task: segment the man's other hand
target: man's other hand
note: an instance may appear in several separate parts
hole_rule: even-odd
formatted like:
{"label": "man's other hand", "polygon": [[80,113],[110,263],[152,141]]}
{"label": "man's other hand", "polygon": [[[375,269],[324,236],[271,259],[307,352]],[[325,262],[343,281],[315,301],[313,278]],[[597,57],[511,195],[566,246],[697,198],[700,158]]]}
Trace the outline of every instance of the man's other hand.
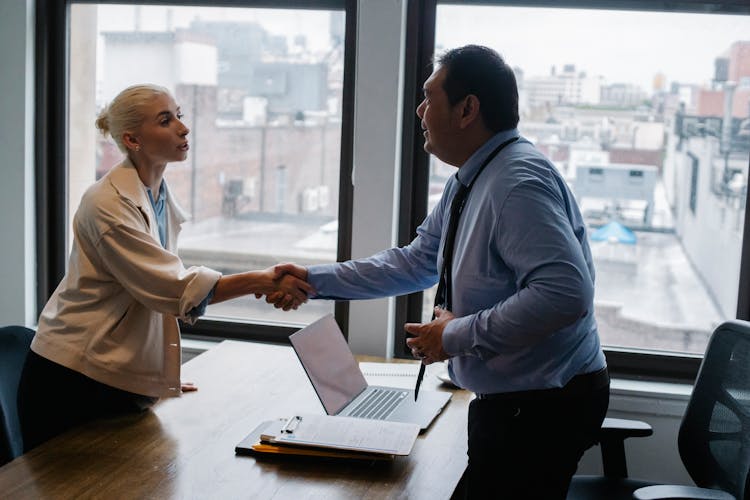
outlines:
{"label": "man's other hand", "polygon": [[422,360],[424,364],[428,365],[434,362],[442,361],[451,357],[443,350],[442,337],[443,331],[447,323],[456,317],[449,311],[435,307],[435,319],[428,323],[406,323],[404,326],[405,331],[415,336],[406,340],[407,345],[411,348],[412,355],[416,358]]}

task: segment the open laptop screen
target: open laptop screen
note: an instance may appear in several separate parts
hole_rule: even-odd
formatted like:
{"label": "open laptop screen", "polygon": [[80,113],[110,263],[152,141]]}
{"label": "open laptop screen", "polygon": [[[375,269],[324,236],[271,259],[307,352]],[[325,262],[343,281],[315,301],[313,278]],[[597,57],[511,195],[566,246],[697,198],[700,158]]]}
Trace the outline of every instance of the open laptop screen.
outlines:
{"label": "open laptop screen", "polygon": [[311,324],[290,336],[290,341],[321,401],[327,414],[333,415],[337,413],[367,387],[367,383],[358,366],[344,337],[333,316],[329,314]]}

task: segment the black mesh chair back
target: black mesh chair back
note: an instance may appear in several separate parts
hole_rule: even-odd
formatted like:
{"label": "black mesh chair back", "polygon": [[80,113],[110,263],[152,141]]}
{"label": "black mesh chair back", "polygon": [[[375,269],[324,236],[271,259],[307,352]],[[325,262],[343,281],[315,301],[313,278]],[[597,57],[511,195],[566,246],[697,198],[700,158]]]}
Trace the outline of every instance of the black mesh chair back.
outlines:
{"label": "black mesh chair back", "polygon": [[710,340],[685,414],[682,421],[678,438],[679,450],[683,463],[692,478],[699,487],[718,489],[732,494],[738,499],[745,499],[750,462],[750,323],[735,321],[728,321],[719,326],[714,332]]}
{"label": "black mesh chair back", "polygon": [[33,330],[19,326],[9,326],[0,329],[0,466],[23,454],[23,446],[17,409],[17,393],[22,369],[34,334]]}

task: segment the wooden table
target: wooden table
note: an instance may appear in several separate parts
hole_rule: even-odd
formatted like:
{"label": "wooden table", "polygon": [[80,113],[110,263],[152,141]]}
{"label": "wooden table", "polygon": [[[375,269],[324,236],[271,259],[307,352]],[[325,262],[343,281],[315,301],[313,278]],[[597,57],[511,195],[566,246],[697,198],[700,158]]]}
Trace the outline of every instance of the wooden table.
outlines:
{"label": "wooden table", "polygon": [[[323,413],[323,409],[295,355],[289,347],[245,342],[225,341],[183,365],[183,380],[194,381],[200,390],[158,403],[153,410],[143,414],[93,422],[57,437],[0,468],[0,498],[27,499],[103,498],[288,499],[317,498],[321,499],[384,498],[434,499],[450,498],[466,467],[466,421],[471,392],[455,391],[452,400],[426,433],[420,435],[410,455],[387,463],[331,462],[282,458],[258,458],[235,455],[234,448],[260,421],[288,416],[298,412]],[[438,379],[428,369],[423,388],[443,390]]]}

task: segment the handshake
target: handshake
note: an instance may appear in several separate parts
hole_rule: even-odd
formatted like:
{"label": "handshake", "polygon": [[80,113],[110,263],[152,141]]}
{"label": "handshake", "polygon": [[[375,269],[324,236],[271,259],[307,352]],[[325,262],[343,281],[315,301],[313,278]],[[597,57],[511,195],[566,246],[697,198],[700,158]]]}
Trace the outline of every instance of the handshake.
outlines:
{"label": "handshake", "polygon": [[307,281],[307,268],[291,263],[283,263],[270,267],[263,271],[265,284],[261,287],[262,291],[255,292],[255,297],[259,299],[265,296],[266,303],[273,304],[275,308],[286,311],[295,310],[302,304],[306,302],[311,295],[315,295],[316,291]]}

